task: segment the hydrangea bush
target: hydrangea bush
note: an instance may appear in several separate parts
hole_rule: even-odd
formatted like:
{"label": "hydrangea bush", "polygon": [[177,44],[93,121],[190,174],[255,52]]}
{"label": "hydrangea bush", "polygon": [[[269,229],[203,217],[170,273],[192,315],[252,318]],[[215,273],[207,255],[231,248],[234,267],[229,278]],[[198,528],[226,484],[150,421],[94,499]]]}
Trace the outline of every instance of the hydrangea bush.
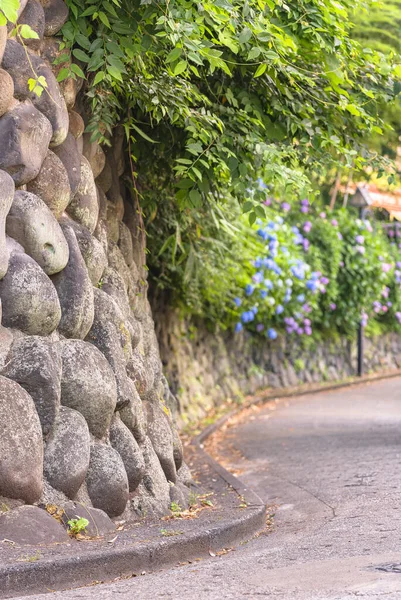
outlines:
{"label": "hydrangea bush", "polygon": [[247,274],[241,280],[241,291],[234,299],[236,322],[234,326],[236,332],[247,330],[274,340],[280,333],[292,336],[310,336],[336,332],[353,336],[361,322],[369,330],[375,331],[378,325],[392,330],[401,326],[401,261],[398,256],[400,250],[397,237],[386,234],[381,224],[359,219],[350,211],[345,210],[329,213],[310,206],[308,199],[303,199],[296,208],[285,202],[278,203],[267,198],[265,202],[267,218],[256,222],[251,233],[258,241],[254,248],[256,253],[245,270]]}

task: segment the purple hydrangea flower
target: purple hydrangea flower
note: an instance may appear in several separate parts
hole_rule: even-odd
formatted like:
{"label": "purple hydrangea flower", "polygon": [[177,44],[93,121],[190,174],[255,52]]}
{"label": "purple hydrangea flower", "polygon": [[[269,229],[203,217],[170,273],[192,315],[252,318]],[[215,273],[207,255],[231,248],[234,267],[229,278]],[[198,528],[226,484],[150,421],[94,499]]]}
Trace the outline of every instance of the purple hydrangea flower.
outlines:
{"label": "purple hydrangea flower", "polygon": [[283,202],[281,205],[282,210],[285,212],[289,212],[291,209],[291,205],[287,202]]}
{"label": "purple hydrangea flower", "polygon": [[335,227],[339,226],[338,225],[338,221],[336,219],[332,219],[331,222],[331,224]]}
{"label": "purple hydrangea flower", "polygon": [[392,266],[392,265],[387,263],[383,263],[382,265],[382,269],[384,273],[388,273],[391,270]]}
{"label": "purple hydrangea flower", "polygon": [[364,236],[360,235],[358,235],[355,237],[355,241],[360,245],[364,244],[365,240]]}
{"label": "purple hydrangea flower", "polygon": [[356,248],[357,252],[361,254],[361,255],[365,254],[366,250],[364,246],[360,245],[358,246],[356,246]]}
{"label": "purple hydrangea flower", "polygon": [[257,324],[256,329],[257,332],[262,332],[264,329],[264,325],[262,324]]}
{"label": "purple hydrangea flower", "polygon": [[329,307],[332,311],[336,310],[337,307],[335,303],[330,303]]}
{"label": "purple hydrangea flower", "polygon": [[303,227],[303,230],[305,233],[309,233],[311,231],[312,227],[312,223],[310,221],[306,221]]}

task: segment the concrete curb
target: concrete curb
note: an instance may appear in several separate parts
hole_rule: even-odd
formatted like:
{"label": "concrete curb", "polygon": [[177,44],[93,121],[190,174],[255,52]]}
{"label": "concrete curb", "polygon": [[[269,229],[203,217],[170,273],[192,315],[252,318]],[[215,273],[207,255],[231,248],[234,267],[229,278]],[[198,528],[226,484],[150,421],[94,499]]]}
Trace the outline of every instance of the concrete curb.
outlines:
{"label": "concrete curb", "polygon": [[[206,431],[193,441],[193,445],[202,459],[208,463],[214,473],[225,481],[247,504],[246,508],[238,509],[238,513],[223,521],[216,519],[216,524],[183,535],[178,538],[172,538],[142,543],[126,548],[95,551],[89,554],[56,557],[33,563],[26,563],[0,566],[0,600],[25,595],[45,593],[52,591],[75,588],[98,582],[107,582],[115,579],[134,576],[164,568],[174,566],[178,563],[209,555],[210,551],[215,551],[249,539],[264,528],[266,523],[266,507],[262,500],[253,492],[245,487],[242,482],[231,474],[203,450],[202,443],[211,432]],[[216,423],[213,432],[217,429]]]}

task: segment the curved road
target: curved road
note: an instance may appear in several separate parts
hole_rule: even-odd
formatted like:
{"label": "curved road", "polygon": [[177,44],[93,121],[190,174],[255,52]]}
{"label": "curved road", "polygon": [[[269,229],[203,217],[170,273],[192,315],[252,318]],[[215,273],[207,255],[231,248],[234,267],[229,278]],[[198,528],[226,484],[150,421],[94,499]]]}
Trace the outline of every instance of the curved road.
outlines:
{"label": "curved road", "polygon": [[42,596],[36,596],[37,600],[104,600],[153,600],[157,599],[208,600],[277,598],[291,600],[375,598],[401,600],[401,377],[341,390],[283,400],[264,407],[247,420],[228,430],[220,452],[241,474],[242,481],[253,487],[268,504],[276,506],[273,530],[221,557],[117,583]]}

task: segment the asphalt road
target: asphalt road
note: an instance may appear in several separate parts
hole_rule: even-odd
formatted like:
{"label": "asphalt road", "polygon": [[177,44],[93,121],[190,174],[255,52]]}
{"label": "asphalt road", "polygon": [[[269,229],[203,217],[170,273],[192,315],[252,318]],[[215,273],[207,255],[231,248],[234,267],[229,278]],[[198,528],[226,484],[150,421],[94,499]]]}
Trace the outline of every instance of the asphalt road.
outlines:
{"label": "asphalt road", "polygon": [[337,391],[284,400],[267,406],[228,431],[220,446],[221,455],[241,472],[241,479],[253,488],[269,505],[276,506],[273,531],[240,546],[226,555],[129,580],[72,591],[31,597],[37,600],[134,600],[176,599],[181,600],[210,600],[276,598],[291,600],[401,599],[401,377]]}

